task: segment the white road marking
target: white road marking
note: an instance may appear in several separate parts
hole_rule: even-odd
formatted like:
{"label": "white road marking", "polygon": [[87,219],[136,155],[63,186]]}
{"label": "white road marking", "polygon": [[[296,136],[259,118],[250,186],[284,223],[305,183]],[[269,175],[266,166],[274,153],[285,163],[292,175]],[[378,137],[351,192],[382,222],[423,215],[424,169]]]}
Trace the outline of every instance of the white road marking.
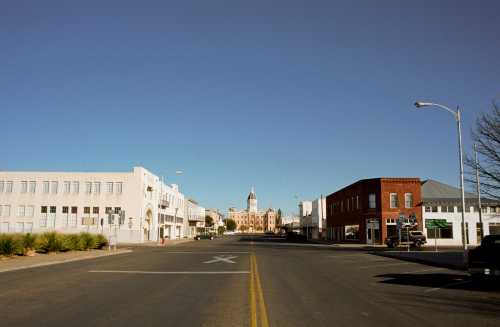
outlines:
{"label": "white road marking", "polygon": [[210,274],[208,275],[215,274],[249,274],[249,271],[133,271],[111,270],[92,270],[88,273],[101,273],[124,274],[150,274],[154,275],[159,274],[166,274],[170,275],[183,274],[196,274],[194,275],[203,274]]}
{"label": "white road marking", "polygon": [[443,289],[443,288],[447,288],[464,284],[472,282],[469,280],[462,280],[460,281],[459,281],[447,284],[440,287],[435,288],[431,288],[424,291],[424,293],[428,293],[437,291]]}
{"label": "white road marking", "polygon": [[204,255],[209,254],[248,254],[251,252],[245,251],[229,251],[213,252],[209,252],[191,251],[169,251],[163,253],[170,254],[200,254]]}
{"label": "white road marking", "polygon": [[400,263],[384,264],[376,265],[364,266],[358,267],[361,269],[377,268],[382,267],[394,266],[403,265],[416,264],[412,262],[398,262]]}
{"label": "white road marking", "polygon": [[235,262],[231,260],[237,258],[237,256],[228,256],[224,255],[222,256],[213,256],[214,259],[207,261],[203,262],[206,264],[210,264],[220,262],[229,263],[234,264]]}

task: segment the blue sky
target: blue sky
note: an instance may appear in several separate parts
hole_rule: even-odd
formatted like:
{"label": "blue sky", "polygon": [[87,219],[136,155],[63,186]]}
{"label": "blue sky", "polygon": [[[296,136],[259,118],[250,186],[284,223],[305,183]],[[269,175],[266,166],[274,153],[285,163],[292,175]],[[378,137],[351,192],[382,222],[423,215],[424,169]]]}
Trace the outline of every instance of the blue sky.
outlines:
{"label": "blue sky", "polygon": [[[363,178],[383,176],[413,176],[436,179],[454,185],[458,184],[456,129],[452,116],[439,110],[416,111],[412,104],[417,98],[463,108],[465,150],[471,149],[470,132],[477,115],[488,110],[492,99],[500,94],[500,2],[494,1],[307,1],[122,1],[17,1],[0,4],[0,109],[2,126],[0,170],[23,170],[122,171],[141,164],[171,182],[179,183],[183,191],[208,207],[243,206],[250,187],[255,184],[260,206],[282,207],[287,212],[296,211],[295,197],[312,199]],[[186,172],[178,178],[174,172],[181,168]]]}

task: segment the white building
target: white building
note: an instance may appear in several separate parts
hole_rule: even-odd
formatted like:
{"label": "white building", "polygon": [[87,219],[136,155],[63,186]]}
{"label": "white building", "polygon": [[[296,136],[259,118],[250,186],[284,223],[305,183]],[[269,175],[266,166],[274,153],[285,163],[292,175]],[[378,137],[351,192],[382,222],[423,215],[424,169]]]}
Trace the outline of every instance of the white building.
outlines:
{"label": "white building", "polygon": [[[461,194],[460,189],[432,180],[427,180],[422,183],[423,215],[424,224],[423,222],[424,231],[428,239],[428,246],[433,246],[436,242],[438,246],[462,246],[462,233]],[[469,245],[478,245],[480,242],[480,230],[477,194],[470,193],[466,193],[465,221],[466,225],[466,238]],[[495,234],[500,234],[500,202],[489,199],[482,198],[482,213],[483,229],[484,235]],[[433,220],[445,220],[447,225],[442,228],[426,228],[426,225],[433,222]]]}
{"label": "white building", "polygon": [[205,208],[200,206],[196,201],[192,199],[187,199],[185,209],[186,212],[185,217],[187,218],[186,229],[186,237],[192,238],[197,235],[203,232],[205,228]]}
{"label": "white building", "polygon": [[301,230],[303,234],[307,236],[308,239],[319,239],[323,238],[326,231],[326,197],[321,196],[321,197],[313,201],[303,201],[299,203],[300,225]]}
{"label": "white building", "polygon": [[[56,231],[66,233],[75,233],[85,231],[93,233],[102,233],[108,236],[116,236],[119,242],[131,242],[135,243],[158,240],[159,236],[182,237],[182,230],[184,214],[184,197],[175,185],[169,186],[160,181],[159,177],[141,167],[134,167],[132,172],[16,172],[0,171],[0,232],[30,232],[37,233],[49,231]],[[117,228],[109,224],[108,213],[123,213],[125,218]],[[115,221],[120,220],[115,215]]]}

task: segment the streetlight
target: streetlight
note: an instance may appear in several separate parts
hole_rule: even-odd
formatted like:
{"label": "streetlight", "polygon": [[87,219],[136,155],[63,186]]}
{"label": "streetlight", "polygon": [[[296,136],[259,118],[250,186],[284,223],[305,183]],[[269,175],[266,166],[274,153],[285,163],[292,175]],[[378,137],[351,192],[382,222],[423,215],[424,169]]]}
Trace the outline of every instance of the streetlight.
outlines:
{"label": "streetlight", "polygon": [[461,212],[462,220],[462,239],[463,249],[467,251],[467,245],[465,233],[466,230],[465,225],[465,218],[464,214],[465,208],[464,177],[463,159],[461,129],[461,112],[458,105],[456,111],[449,108],[443,105],[434,103],[426,102],[420,102],[418,101],[414,104],[416,108],[435,107],[440,108],[449,112],[454,116],[457,123],[458,142],[459,152],[460,179],[461,196],[462,208]]}

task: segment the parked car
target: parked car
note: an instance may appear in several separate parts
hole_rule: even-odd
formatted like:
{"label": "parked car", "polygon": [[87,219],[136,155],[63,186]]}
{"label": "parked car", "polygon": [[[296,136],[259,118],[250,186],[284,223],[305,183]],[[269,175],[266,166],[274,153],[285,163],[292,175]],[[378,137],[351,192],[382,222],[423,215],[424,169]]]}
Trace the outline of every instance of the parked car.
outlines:
{"label": "parked car", "polygon": [[214,235],[210,234],[199,234],[194,237],[194,240],[198,240],[207,239],[212,240],[214,239]]}
{"label": "parked car", "polygon": [[493,277],[500,278],[500,235],[489,235],[484,237],[479,247],[469,250],[467,254],[467,264],[469,272],[472,277]]}
{"label": "parked car", "polygon": [[401,230],[401,240],[398,235],[389,237],[385,240],[385,244],[389,247],[392,248],[403,245],[406,246],[409,244],[410,246],[419,248],[427,242],[426,236],[420,231],[409,231],[409,236],[407,230]]}

